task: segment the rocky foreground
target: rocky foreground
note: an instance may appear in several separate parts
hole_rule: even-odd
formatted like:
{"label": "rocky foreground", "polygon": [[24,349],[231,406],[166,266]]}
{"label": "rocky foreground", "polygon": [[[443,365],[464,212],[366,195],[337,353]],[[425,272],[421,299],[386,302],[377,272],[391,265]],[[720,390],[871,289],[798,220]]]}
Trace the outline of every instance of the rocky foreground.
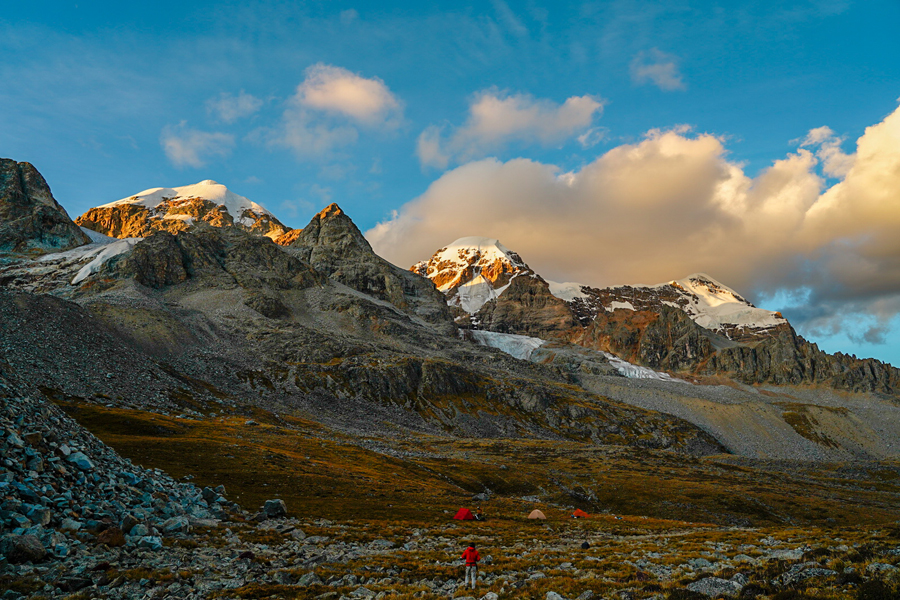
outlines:
{"label": "rocky foreground", "polygon": [[[221,524],[173,534],[162,548],[97,545],[61,558],[4,566],[4,581],[10,588],[3,597],[60,598],[79,590],[82,598],[344,598],[544,598],[548,599],[635,598],[771,597],[890,598],[897,580],[900,547],[892,543],[861,541],[852,531],[833,536],[817,531],[818,540],[796,530],[779,532],[690,526],[686,524],[604,516],[577,523],[560,519],[540,526],[524,519],[482,523],[422,525],[383,523],[381,528],[360,522],[338,523],[326,520],[270,519],[258,524],[251,522]],[[476,590],[463,589],[460,553],[470,540],[478,544],[483,560]]]}

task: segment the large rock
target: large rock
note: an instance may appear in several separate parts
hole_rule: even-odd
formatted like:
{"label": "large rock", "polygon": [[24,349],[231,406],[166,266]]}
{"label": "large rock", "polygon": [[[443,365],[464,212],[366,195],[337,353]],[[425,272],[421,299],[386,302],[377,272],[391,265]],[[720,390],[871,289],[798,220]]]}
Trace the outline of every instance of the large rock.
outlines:
{"label": "large rock", "polygon": [[0,159],[0,254],[17,254],[36,255],[65,250],[89,243],[89,239],[73,221],[53,197],[49,187],[44,179],[34,166],[26,162],[19,163],[10,159]]}
{"label": "large rock", "polygon": [[104,544],[111,547],[117,547],[124,546],[126,542],[123,530],[114,526],[106,529],[97,536],[97,544]]}
{"label": "large rock", "polygon": [[266,500],[263,510],[264,515],[268,518],[278,518],[286,516],[286,507],[284,501],[280,499]]}
{"label": "large rock", "polygon": [[708,577],[692,583],[688,584],[687,589],[693,592],[699,593],[711,597],[722,597],[720,596],[735,597],[741,593],[742,586],[737,582],[714,577]]}
{"label": "large rock", "polygon": [[0,538],[0,556],[4,557],[11,563],[38,562],[45,558],[46,552],[41,542],[36,536],[28,534],[22,535],[9,534]]}
{"label": "large rock", "polygon": [[387,301],[405,312],[415,315],[443,333],[455,334],[456,329],[444,297],[428,279],[409,272],[392,264],[375,254],[370,245],[356,226],[337,204],[331,204],[315,216],[304,229],[292,231],[274,241],[280,244],[293,249],[301,259],[336,281],[381,300]]}

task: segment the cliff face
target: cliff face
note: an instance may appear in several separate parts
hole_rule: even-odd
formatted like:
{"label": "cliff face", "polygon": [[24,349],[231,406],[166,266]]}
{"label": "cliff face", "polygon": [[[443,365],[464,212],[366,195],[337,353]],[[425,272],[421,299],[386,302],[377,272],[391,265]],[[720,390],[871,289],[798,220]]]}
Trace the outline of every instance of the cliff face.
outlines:
{"label": "cliff face", "polygon": [[301,230],[295,230],[274,240],[279,244],[291,249],[302,260],[313,266],[316,270],[349,287],[390,303],[403,311],[415,315],[445,334],[455,334],[456,329],[443,295],[437,291],[433,283],[427,279],[408,272],[377,256],[358,228],[337,204],[332,204],[312,218],[309,224]]}
{"label": "cliff face", "polygon": [[19,163],[9,159],[0,159],[0,254],[19,254],[34,255],[69,249],[88,243],[89,239],[69,217],[65,210],[56,202],[45,180],[32,164],[24,162]]}

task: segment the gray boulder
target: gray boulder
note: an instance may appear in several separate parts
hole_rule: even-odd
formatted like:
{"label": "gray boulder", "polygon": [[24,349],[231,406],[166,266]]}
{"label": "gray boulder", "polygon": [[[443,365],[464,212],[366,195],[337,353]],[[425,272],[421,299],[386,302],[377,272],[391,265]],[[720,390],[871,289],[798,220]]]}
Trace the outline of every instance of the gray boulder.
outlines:
{"label": "gray boulder", "polygon": [[723,596],[735,597],[740,594],[742,587],[739,583],[715,577],[708,577],[687,585],[688,590],[708,596],[713,597]]}
{"label": "gray boulder", "polygon": [[286,516],[286,506],[282,499],[274,499],[272,500],[267,500],[263,508],[263,512],[266,518],[277,518]]}

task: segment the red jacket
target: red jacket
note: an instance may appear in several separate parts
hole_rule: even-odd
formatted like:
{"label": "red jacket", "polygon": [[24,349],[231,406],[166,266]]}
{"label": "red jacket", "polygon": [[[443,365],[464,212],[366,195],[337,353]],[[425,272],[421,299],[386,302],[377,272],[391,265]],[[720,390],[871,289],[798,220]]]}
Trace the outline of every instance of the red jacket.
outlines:
{"label": "red jacket", "polygon": [[480,556],[477,550],[470,546],[463,552],[462,557],[466,562],[466,566],[476,566],[478,561],[480,560]]}

